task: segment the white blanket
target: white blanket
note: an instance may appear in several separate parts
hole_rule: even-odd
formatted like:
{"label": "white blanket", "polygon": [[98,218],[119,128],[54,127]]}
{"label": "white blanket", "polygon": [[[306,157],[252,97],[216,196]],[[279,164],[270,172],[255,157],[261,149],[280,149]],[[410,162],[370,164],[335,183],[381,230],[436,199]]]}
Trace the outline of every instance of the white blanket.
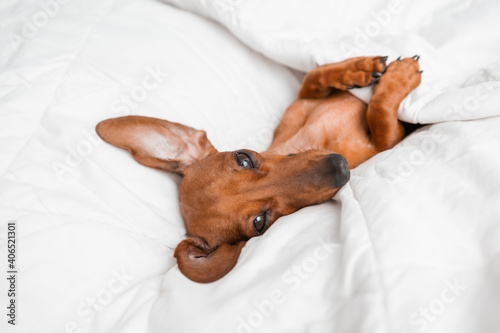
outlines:
{"label": "white blanket", "polygon": [[[0,256],[4,259],[7,221],[16,221],[18,232],[18,320],[15,328],[2,319],[0,327],[8,332],[365,332],[497,332],[500,322],[497,314],[500,303],[500,191],[500,138],[499,55],[498,3],[494,1],[426,1],[398,5],[377,1],[361,3],[314,1],[175,1],[177,5],[219,21],[241,40],[213,22],[157,1],[70,0],[62,1],[7,0],[0,3],[1,40],[0,67]],[[128,153],[103,143],[94,132],[94,125],[104,119],[132,113],[175,121],[206,130],[211,141],[220,151],[241,148],[264,150],[284,109],[295,97],[300,81],[284,64],[300,71],[358,54],[400,56],[420,55],[425,78],[420,88],[405,100],[399,112],[402,120],[437,124],[426,126],[397,145],[353,170],[351,180],[331,202],[307,208],[279,220],[266,234],[248,241],[235,268],[219,282],[199,285],[184,278],[171,254],[185,232],[178,208],[177,189],[180,178],[138,165]],[[380,31],[364,44],[360,31],[375,25],[379,21]],[[0,279],[1,304],[6,304],[6,279]],[[393,10],[388,25],[376,13]],[[246,45],[283,64],[278,64],[249,49]],[[6,259],[0,265],[6,271]]]}
{"label": "white blanket", "polygon": [[[221,0],[212,1],[194,0],[164,0],[218,21],[249,46],[274,60],[306,73],[317,65],[339,61],[354,56],[387,55],[391,61],[400,56],[421,55],[421,67],[425,72],[421,86],[402,105],[399,115],[402,120],[417,123],[431,123],[449,120],[476,119],[498,115],[499,92],[492,93],[499,85],[500,24],[497,19],[500,12],[500,2],[491,0],[446,0],[442,1],[428,0],[415,1],[385,0],[366,1],[284,0],[265,1]],[[442,113],[444,109],[461,101],[458,96],[469,97],[452,112]],[[368,101],[370,91],[355,93]]]}
{"label": "white blanket", "polygon": [[[338,2],[286,0],[278,1],[251,1],[233,0],[205,1],[167,0],[172,3],[220,22],[248,46],[277,61],[304,72],[318,65],[360,55],[388,55],[391,61],[400,56],[421,55],[420,65],[424,72],[422,84],[403,102],[399,111],[400,119],[416,123],[443,123],[423,128],[393,149],[377,156],[356,169],[350,182],[336,197],[328,227],[322,218],[302,217],[303,211],[285,219],[264,237],[254,240],[246,247],[252,250],[257,242],[259,249],[242,255],[238,269],[258,260],[249,279],[242,279],[236,271],[229,279],[239,286],[230,295],[237,294],[233,302],[212,295],[229,284],[208,291],[202,287],[192,293],[197,301],[189,307],[193,313],[202,313],[207,306],[202,300],[211,299],[221,313],[230,313],[230,324],[209,320],[196,328],[205,331],[234,331],[235,324],[238,332],[493,332],[498,330],[499,320],[495,310],[500,304],[500,260],[498,253],[500,246],[500,146],[499,117],[482,119],[500,115],[500,23],[500,3],[492,1],[342,1]],[[175,292],[167,277],[164,287],[165,297],[159,301],[155,313],[164,315],[161,326],[179,316],[181,309],[172,309],[185,295]],[[338,246],[323,263],[317,258],[316,248],[326,240]],[[283,299],[273,302],[273,290],[284,293]],[[370,91],[353,92],[367,101]],[[268,276],[277,269],[279,278]],[[297,266],[312,272],[302,274]]]}

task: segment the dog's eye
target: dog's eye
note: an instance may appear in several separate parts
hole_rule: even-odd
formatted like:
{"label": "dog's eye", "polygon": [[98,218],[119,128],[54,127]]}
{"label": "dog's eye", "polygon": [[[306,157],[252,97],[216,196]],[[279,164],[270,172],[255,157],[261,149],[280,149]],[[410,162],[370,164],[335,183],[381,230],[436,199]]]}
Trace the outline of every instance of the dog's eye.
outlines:
{"label": "dog's eye", "polygon": [[266,229],[268,223],[267,222],[267,217],[265,212],[256,216],[253,221],[253,228],[255,232],[259,235],[263,234]]}
{"label": "dog's eye", "polygon": [[255,166],[252,160],[248,154],[243,152],[236,152],[235,155],[235,159],[238,165],[244,169],[250,169],[255,168]]}

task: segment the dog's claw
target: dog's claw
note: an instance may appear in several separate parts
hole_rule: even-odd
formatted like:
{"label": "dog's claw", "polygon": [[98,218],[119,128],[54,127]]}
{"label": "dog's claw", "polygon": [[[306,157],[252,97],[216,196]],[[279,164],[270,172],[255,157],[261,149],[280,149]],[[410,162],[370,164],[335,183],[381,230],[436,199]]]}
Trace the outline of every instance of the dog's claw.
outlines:
{"label": "dog's claw", "polygon": [[389,56],[382,56],[384,57],[380,57],[380,59],[379,59],[381,63],[383,63],[387,61],[388,57]]}
{"label": "dog's claw", "polygon": [[355,86],[349,86],[345,88],[347,89],[361,88],[361,86],[357,85],[353,85]]}
{"label": "dog's claw", "polygon": [[394,61],[399,61],[401,58],[401,56],[400,56]]}
{"label": "dog's claw", "polygon": [[416,55],[412,57],[414,59],[418,61],[420,57],[419,55]]}
{"label": "dog's claw", "polygon": [[422,70],[418,72],[420,73],[421,74],[425,71]]}
{"label": "dog's claw", "polygon": [[372,72],[372,77],[377,78],[378,78],[382,76],[382,73],[378,72]]}

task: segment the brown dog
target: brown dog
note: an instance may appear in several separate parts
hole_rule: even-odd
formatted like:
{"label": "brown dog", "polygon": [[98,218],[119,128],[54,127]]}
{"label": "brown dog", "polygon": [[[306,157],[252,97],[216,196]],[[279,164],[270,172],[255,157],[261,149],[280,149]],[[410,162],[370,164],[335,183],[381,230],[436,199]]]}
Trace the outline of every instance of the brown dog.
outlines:
{"label": "brown dog", "polygon": [[[218,152],[209,141],[204,131],[159,119],[136,116],[129,116],[105,120],[97,125],[96,131],[103,140],[120,148],[127,149],[138,162],[146,166],[179,174],[183,177],[179,189],[180,207],[188,237],[177,246],[174,255],[183,274],[193,281],[207,283],[221,278],[233,268],[246,241],[252,237],[262,235],[279,217],[290,214],[304,207],[328,201],[350,178],[350,170],[379,152],[391,148],[403,139],[405,132],[397,117],[397,111],[402,100],[419,85],[421,79],[417,56],[394,61],[386,68],[387,57],[362,57],[317,67],[306,75],[296,101],[286,110],[269,149],[261,154],[246,149],[233,152]],[[374,93],[368,105],[345,90],[355,87],[363,87],[374,84]]]}

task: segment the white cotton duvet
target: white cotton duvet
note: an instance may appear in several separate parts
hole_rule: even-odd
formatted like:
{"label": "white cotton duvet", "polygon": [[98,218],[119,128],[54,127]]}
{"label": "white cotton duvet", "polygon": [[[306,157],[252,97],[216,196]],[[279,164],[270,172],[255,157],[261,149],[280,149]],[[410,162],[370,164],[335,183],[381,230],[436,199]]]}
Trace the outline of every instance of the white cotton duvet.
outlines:
{"label": "white cotton duvet", "polygon": [[[360,3],[312,1],[168,1],[188,11],[156,1],[51,1],[7,0],[0,4],[1,35],[0,70],[0,253],[5,253],[7,222],[16,220],[18,243],[17,325],[13,326],[1,319],[2,332],[393,332],[497,332],[500,322],[497,309],[500,304],[500,154],[500,90],[498,4],[493,1],[458,1],[403,3],[373,1]],[[421,86],[404,101],[399,113],[401,119],[428,124],[392,149],[380,154],[353,170],[350,182],[329,203],[307,208],[281,219],[265,235],[248,241],[235,268],[224,278],[212,284],[195,284],[181,275],[171,254],[185,232],[178,208],[177,189],[180,178],[140,166],[126,152],[101,142],[93,128],[102,119],[132,114],[163,118],[206,130],[215,147],[221,151],[242,148],[265,150],[284,109],[294,98],[301,80],[285,65],[304,72],[318,64],[364,55],[410,56],[420,54],[424,78]],[[7,304],[7,281],[1,278],[1,304]],[[196,14],[218,21],[224,28]],[[6,273],[6,259],[0,265]]]}

